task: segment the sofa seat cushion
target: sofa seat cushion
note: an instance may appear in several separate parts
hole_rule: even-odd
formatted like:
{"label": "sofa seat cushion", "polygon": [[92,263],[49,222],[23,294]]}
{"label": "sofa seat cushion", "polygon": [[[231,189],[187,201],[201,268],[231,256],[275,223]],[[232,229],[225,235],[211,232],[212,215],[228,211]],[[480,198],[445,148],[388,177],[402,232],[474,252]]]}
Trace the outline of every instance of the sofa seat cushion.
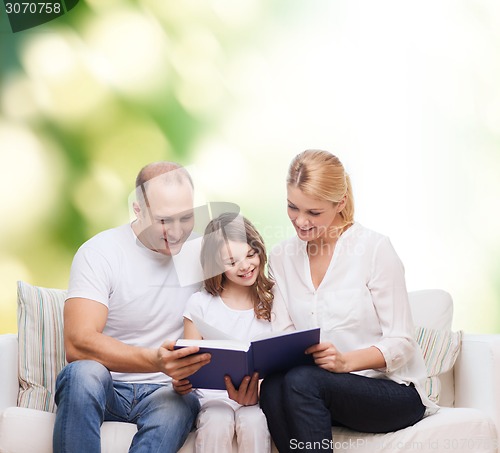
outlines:
{"label": "sofa seat cushion", "polygon": [[346,453],[354,451],[361,453],[405,453],[409,451],[428,452],[439,452],[448,451],[456,453],[497,453],[497,443],[496,428],[493,422],[485,414],[478,410],[469,408],[441,408],[437,413],[429,416],[414,425],[399,431],[385,434],[377,434],[359,433],[343,428],[334,428],[334,448],[336,453]]}
{"label": "sofa seat cushion", "polygon": [[[0,451],[11,453],[52,453],[52,435],[56,414],[38,410],[16,407],[10,407],[0,413]],[[102,440],[101,438],[102,453],[127,453],[132,439],[137,430],[135,424],[116,422],[104,422],[101,429]],[[192,432],[180,452],[185,453],[194,451],[194,436]]]}
{"label": "sofa seat cushion", "polygon": [[[347,453],[353,451],[364,453],[406,453],[410,451],[426,451],[430,452],[449,451],[460,453],[496,453],[496,429],[492,421],[478,410],[466,408],[442,408],[435,414],[427,417],[415,425],[394,433],[382,434],[359,433],[343,428],[334,427],[334,447],[336,453]],[[0,451],[11,453],[52,453],[52,433],[55,420],[55,414],[26,408],[12,407],[0,412]],[[136,426],[128,423],[105,422],[101,428],[102,438],[102,453],[127,453],[132,438],[136,431]],[[179,453],[186,453],[194,451],[194,433],[191,433]],[[235,443],[232,451],[236,451]],[[275,446],[272,452],[276,452]]]}
{"label": "sofa seat cushion", "polygon": [[55,418],[55,414],[43,411],[32,409],[16,407],[10,407],[0,412],[0,450],[11,453],[26,453],[30,452],[45,453],[52,453],[52,434]]}
{"label": "sofa seat cushion", "polygon": [[[56,415],[52,413],[33,409],[14,407],[10,407],[0,412],[0,453],[52,453],[52,434]],[[116,422],[104,422],[101,428],[101,441],[102,453],[127,453],[133,437],[137,430],[135,424]],[[179,453],[188,453],[194,451],[194,433],[191,433]]]}

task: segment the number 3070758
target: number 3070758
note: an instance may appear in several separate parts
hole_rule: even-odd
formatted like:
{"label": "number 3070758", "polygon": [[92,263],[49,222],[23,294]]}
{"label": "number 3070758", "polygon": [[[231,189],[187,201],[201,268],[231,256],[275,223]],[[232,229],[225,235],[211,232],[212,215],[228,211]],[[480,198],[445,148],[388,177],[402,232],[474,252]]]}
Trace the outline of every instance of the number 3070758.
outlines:
{"label": "number 3070758", "polygon": [[23,2],[21,3],[6,3],[5,5],[7,14],[38,14],[42,13],[51,14],[58,14],[62,12],[60,3],[31,2]]}

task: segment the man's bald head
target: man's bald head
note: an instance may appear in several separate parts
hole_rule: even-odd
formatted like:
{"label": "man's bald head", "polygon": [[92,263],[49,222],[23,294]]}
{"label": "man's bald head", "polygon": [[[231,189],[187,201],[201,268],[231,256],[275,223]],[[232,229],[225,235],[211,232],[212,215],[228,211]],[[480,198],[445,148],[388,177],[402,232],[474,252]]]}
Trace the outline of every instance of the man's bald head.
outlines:
{"label": "man's bald head", "polygon": [[137,201],[143,206],[149,206],[149,203],[146,190],[149,182],[153,180],[167,184],[177,183],[178,184],[183,184],[188,182],[192,189],[193,187],[193,183],[191,177],[185,168],[175,162],[162,161],[150,163],[141,169],[136,178],[136,191]]}
{"label": "man's bald head", "polygon": [[142,244],[151,250],[170,256],[179,253],[183,245],[190,235],[194,225],[193,196],[193,185],[191,177],[185,168],[175,163],[169,162],[157,162],[146,165],[139,173],[136,179],[136,193],[137,201],[132,204],[137,219],[131,224],[135,234]]}

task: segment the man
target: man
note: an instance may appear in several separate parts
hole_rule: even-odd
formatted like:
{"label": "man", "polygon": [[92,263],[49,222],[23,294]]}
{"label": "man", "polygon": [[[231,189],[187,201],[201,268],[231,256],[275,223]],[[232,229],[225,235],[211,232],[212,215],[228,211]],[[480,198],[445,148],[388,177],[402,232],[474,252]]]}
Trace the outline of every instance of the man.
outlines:
{"label": "man", "polygon": [[141,169],[136,181],[137,201],[132,204],[136,218],[133,222],[98,234],[81,246],[73,260],[67,297],[64,310],[64,336],[68,364],[58,375],[55,398],[58,406],[53,440],[55,453],[100,452],[100,427],[103,421],[123,421],[137,424],[138,429],[129,451],[149,453],[153,451],[174,452],[180,449],[191,429],[199,409],[198,399],[192,394],[181,396],[172,389],[171,379],[182,380],[195,372],[210,360],[209,354],[195,354],[197,346],[173,351],[174,340],[182,336],[182,316],[186,300],[199,288],[199,284],[183,287],[179,283],[178,273],[184,270],[174,268],[173,256],[179,254],[192,231],[194,223],[192,181],[186,170],[173,162],[157,162]]}

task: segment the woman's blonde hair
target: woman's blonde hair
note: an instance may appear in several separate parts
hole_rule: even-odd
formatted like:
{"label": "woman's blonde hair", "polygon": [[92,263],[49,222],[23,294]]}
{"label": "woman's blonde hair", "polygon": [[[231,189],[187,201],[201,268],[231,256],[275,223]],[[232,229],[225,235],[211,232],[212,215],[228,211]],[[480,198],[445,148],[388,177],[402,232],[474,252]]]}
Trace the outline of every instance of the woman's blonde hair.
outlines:
{"label": "woman's blonde hair", "polygon": [[354,223],[354,201],[350,179],[339,159],[334,155],[329,152],[321,150],[306,150],[296,156],[292,161],[289,167],[287,178],[287,185],[300,189],[307,196],[314,198],[331,202],[337,205],[346,195],[346,201],[345,206],[340,213],[345,225],[349,225]]}
{"label": "woman's blonde hair", "polygon": [[201,263],[205,277],[204,282],[204,287],[210,294],[218,296],[222,293],[226,279],[220,253],[223,246],[227,246],[227,241],[242,242],[247,243],[258,255],[260,259],[260,264],[256,281],[251,288],[255,314],[257,318],[271,321],[271,309],[274,296],[271,290],[275,283],[265,274],[265,267],[267,260],[266,250],[263,239],[251,222],[244,217],[234,213],[223,213],[207,225],[202,242],[201,253]]}

